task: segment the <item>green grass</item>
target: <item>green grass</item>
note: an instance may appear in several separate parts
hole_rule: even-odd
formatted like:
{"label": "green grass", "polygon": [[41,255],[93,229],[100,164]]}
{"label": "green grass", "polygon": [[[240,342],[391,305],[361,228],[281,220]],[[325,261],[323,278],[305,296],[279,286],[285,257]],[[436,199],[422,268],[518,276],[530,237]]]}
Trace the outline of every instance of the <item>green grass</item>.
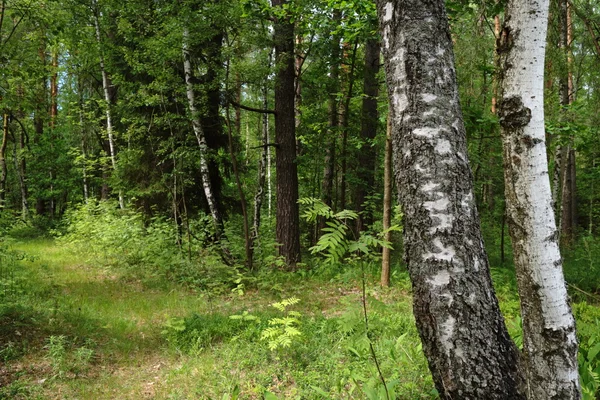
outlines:
{"label": "green grass", "polygon": [[[24,398],[130,399],[153,398],[166,399],[209,398],[220,399],[239,390],[241,398],[262,398],[266,390],[282,398],[323,398],[325,392],[331,398],[364,398],[363,389],[379,384],[370,355],[366,351],[360,312],[360,284],[349,278],[327,281],[296,276],[286,282],[281,274],[272,276],[272,284],[260,289],[250,289],[242,296],[232,293],[195,291],[163,282],[157,285],[134,279],[100,263],[82,262],[76,255],[54,241],[45,239],[17,242],[13,246],[31,257],[20,263],[20,273],[27,277],[26,292],[18,304],[21,310],[4,310],[1,348],[6,356],[6,380],[0,390],[0,398]],[[405,386],[397,390],[401,398],[431,398],[432,383],[422,355],[417,347],[418,339],[410,311],[410,299],[403,284],[392,290],[372,289],[370,293],[377,352],[390,382],[397,381]],[[293,309],[299,313],[301,336],[288,348],[270,351],[261,336],[270,319],[282,315],[269,304],[294,295],[301,300]],[[190,321],[183,339],[173,340],[178,332],[169,332],[168,324],[185,319]],[[228,318],[245,312],[257,318],[251,321],[238,321]],[[14,332],[18,330],[30,332],[24,341]],[[394,325],[397,329],[376,331],[378,326]],[[398,359],[405,361],[406,369],[400,371],[397,367]]]}
{"label": "green grass", "polygon": [[[348,270],[315,276],[304,273],[273,273],[250,279],[243,296],[227,290],[199,291],[155,279],[145,280],[92,259],[84,262],[68,248],[50,239],[27,239],[12,246],[30,256],[18,264],[15,274],[19,283],[18,301],[0,303],[0,399],[229,399],[262,399],[267,390],[281,399],[362,399],[375,396],[381,385],[365,338],[361,304],[360,273]],[[368,275],[369,316],[373,343],[387,383],[400,400],[435,398],[432,381],[423,356],[411,311],[410,284],[405,273],[397,273],[392,289],[378,288],[376,272],[374,268]],[[582,366],[596,368],[600,363],[589,352],[600,341],[599,308],[580,302],[574,308],[582,343]],[[513,272],[507,269],[494,269],[492,273],[511,334],[518,340],[520,335],[519,309]],[[296,312],[301,335],[293,338],[290,346],[271,351],[261,336],[273,318],[284,318],[289,310]],[[300,301],[283,312],[271,307],[272,303],[296,296]],[[586,385],[594,391],[593,373]],[[234,314],[243,318],[231,319]]]}

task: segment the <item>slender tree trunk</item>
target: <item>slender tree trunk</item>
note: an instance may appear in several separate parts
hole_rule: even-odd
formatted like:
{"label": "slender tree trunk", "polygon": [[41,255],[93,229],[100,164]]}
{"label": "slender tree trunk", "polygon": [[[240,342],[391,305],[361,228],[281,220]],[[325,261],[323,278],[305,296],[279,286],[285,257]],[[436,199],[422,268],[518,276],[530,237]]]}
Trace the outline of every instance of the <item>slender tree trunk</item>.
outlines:
{"label": "slender tree trunk", "polygon": [[[562,160],[561,211],[559,223],[560,229],[560,242],[567,246],[573,243],[577,223],[576,212],[576,179],[575,181],[576,167],[575,152],[573,147],[574,143],[574,138],[571,134],[568,140],[568,146],[562,149]],[[571,7],[567,0],[559,0],[560,8],[560,26],[561,46],[564,52],[564,59],[566,63],[566,68],[561,77],[561,104],[566,115],[566,120],[570,119],[568,107],[573,103],[575,93],[573,79],[573,60],[571,48],[571,44],[573,39],[571,12]]]}
{"label": "slender tree trunk", "polygon": [[[110,81],[105,66],[99,18],[100,18],[100,9],[99,11],[97,0],[92,0],[93,2],[94,25],[95,25],[96,40],[100,50],[99,51],[101,73],[105,104],[106,128],[109,147],[109,154],[113,171],[116,171],[116,149],[114,141],[111,106],[112,100],[110,93]],[[119,205],[121,209],[125,208],[124,198],[121,190],[119,190]]]}
{"label": "slender tree trunk", "polygon": [[544,120],[544,64],[548,10],[548,0],[509,0],[506,9],[506,17],[498,49],[501,59],[503,81],[501,86],[502,94],[498,112],[503,136],[507,212],[520,298],[523,324],[523,345],[528,399],[579,399],[581,395],[579,384],[575,324],[568,301],[556,231],[549,180],[546,154]]}
{"label": "slender tree trunk", "polygon": [[[321,197],[324,203],[329,207],[333,207],[333,193],[336,147],[336,137],[338,133],[338,111],[339,73],[341,49],[340,48],[340,36],[336,34],[332,36],[330,54],[329,82],[328,115],[329,113],[327,135],[325,139],[325,153],[323,176],[321,187]],[[322,217],[318,222],[317,238],[321,235],[321,231],[325,227],[326,219]],[[341,12],[336,10],[333,16],[333,20],[339,22],[341,19]]]}
{"label": "slender tree trunk", "polygon": [[364,79],[364,87],[362,103],[361,130],[362,147],[358,156],[358,169],[357,174],[359,181],[356,186],[354,201],[354,207],[358,214],[356,228],[358,232],[362,231],[373,222],[372,212],[365,208],[364,204],[368,196],[373,194],[375,182],[375,171],[377,163],[377,156],[375,151],[374,140],[376,136],[379,117],[377,107],[378,103],[379,85],[377,77],[379,71],[380,61],[380,47],[378,38],[372,38],[366,41],[365,54]]}
{"label": "slender tree trunk", "polygon": [[[37,95],[38,99],[38,103],[36,107],[34,118],[34,124],[35,134],[33,139],[34,143],[38,143],[43,138],[45,121],[48,115],[47,110],[47,79],[46,74],[43,74]],[[44,33],[42,32],[38,49],[38,56],[43,69],[47,68],[46,51],[46,38]],[[36,200],[36,213],[39,215],[46,215],[47,211],[47,200],[39,194]]]}
{"label": "slender tree trunk", "polygon": [[79,91],[79,125],[81,136],[81,147],[83,163],[82,164],[82,177],[84,200],[87,205],[89,201],[89,186],[87,174],[87,157],[85,135],[85,129],[84,112],[85,114],[83,95],[82,88],[80,84]]}
{"label": "slender tree trunk", "polygon": [[[58,52],[53,49],[51,60],[52,74],[50,80],[50,110],[49,114],[50,118],[49,123],[49,131],[51,154],[54,158],[54,144],[56,139],[55,134],[56,121],[58,114]],[[52,165],[49,170],[50,186],[50,215],[51,219],[55,219],[56,207],[56,202],[54,190],[54,182],[56,178],[56,173]]]}
{"label": "slender tree trunk", "polygon": [[[296,151],[294,99],[295,99],[295,69],[294,46],[294,26],[289,16],[277,16],[274,23],[274,39],[276,58],[275,111],[275,128],[276,142],[278,146],[276,153],[276,168],[277,172],[276,181],[277,198],[276,217],[276,239],[279,244],[279,253],[292,269],[300,260],[298,189],[298,181]],[[273,7],[282,8],[288,0],[272,0]]]}
{"label": "slender tree trunk", "polygon": [[9,117],[6,111],[3,115],[3,125],[2,140],[0,144],[0,211],[5,207],[6,191],[7,172],[6,157],[6,151],[8,140],[8,131],[9,125],[8,123]]}
{"label": "slender tree trunk", "polygon": [[232,129],[231,128],[231,122],[229,116],[229,107],[227,107],[226,113],[228,121],[228,127],[227,131],[228,135],[228,145],[234,173],[236,184],[240,198],[240,203],[242,214],[243,224],[243,228],[245,243],[246,266],[250,271],[253,267],[253,245],[250,232],[247,209],[247,204],[245,195],[241,181],[238,165],[236,153],[234,150]]}
{"label": "slender tree trunk", "polygon": [[21,154],[18,154],[17,148],[16,137],[15,138],[15,142],[13,148],[13,155],[14,161],[15,171],[17,171],[19,181],[21,196],[21,210],[22,218],[24,221],[28,221],[30,217],[29,213],[28,198],[28,191],[26,183],[26,164],[23,153],[25,146],[24,133],[22,132],[20,136],[19,146]]}
{"label": "slender tree trunk", "polygon": [[193,75],[192,70],[190,53],[188,48],[189,34],[187,28],[184,28],[183,35],[183,48],[184,68],[186,87],[186,91],[193,130],[199,146],[199,159],[201,176],[203,183],[203,188],[206,200],[215,226],[217,239],[220,239],[223,228],[223,223],[221,215],[218,209],[215,195],[211,183],[208,159],[208,148],[205,135],[202,127],[200,115],[196,107],[195,95],[192,80]]}
{"label": "slender tree trunk", "polygon": [[346,183],[347,161],[347,146],[349,126],[350,110],[350,104],[353,94],[354,81],[355,79],[354,74],[356,63],[356,57],[358,45],[358,40],[354,46],[351,58],[351,64],[350,69],[347,75],[347,92],[341,107],[339,123],[341,130],[341,148],[340,155],[341,163],[339,203],[339,209],[343,210],[346,209]]}
{"label": "slender tree trunk", "polygon": [[[392,151],[392,126],[391,117],[388,116],[386,132],[385,154],[384,161],[384,187],[383,210],[383,229],[385,232],[384,240],[391,243],[391,233],[389,230],[391,226],[392,212]],[[391,249],[385,246],[382,251],[382,262],[381,285],[387,288],[390,284],[390,267]]]}
{"label": "slender tree trunk", "polygon": [[444,1],[404,0],[378,0],[377,6],[381,29],[388,93],[390,98],[395,171],[400,201],[404,214],[404,241],[405,259],[413,285],[414,313],[424,350],[440,397],[444,399],[525,399],[520,387],[521,377],[518,367],[519,354],[509,336],[495,296],[490,276],[487,255],[484,249],[473,191],[473,180],[467,157],[466,135],[459,102],[452,44]]}
{"label": "slender tree trunk", "polygon": [[[268,123],[269,117],[267,113],[263,113],[262,116],[262,138],[261,136],[262,148],[261,157],[259,158],[258,167],[257,187],[254,199],[254,207],[252,237],[252,242],[253,248],[258,240],[261,221],[261,210],[264,197],[265,187],[265,183],[267,176],[268,150],[268,133],[269,125]],[[268,93],[265,85],[264,92],[264,97],[263,108],[268,110]]]}

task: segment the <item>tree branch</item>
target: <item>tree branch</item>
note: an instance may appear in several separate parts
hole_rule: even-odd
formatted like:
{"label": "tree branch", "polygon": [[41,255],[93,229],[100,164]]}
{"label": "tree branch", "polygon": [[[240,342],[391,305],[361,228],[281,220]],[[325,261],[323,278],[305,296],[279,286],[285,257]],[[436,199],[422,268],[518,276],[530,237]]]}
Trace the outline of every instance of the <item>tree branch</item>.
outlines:
{"label": "tree branch", "polygon": [[274,110],[264,109],[260,109],[243,105],[231,99],[228,99],[229,103],[235,107],[237,107],[248,111],[266,114],[271,114],[275,115],[276,114]]}

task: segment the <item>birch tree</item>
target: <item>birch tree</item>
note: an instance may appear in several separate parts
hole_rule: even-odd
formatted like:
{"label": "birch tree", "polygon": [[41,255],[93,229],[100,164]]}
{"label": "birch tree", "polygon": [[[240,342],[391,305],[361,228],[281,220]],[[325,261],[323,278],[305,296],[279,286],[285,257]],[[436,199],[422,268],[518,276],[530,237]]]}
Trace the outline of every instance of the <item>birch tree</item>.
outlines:
{"label": "birch tree", "polygon": [[507,333],[490,278],[487,255],[484,249],[473,191],[472,176],[467,157],[464,125],[458,97],[454,58],[444,1],[404,0],[379,0],[377,6],[380,25],[392,124],[393,153],[399,197],[404,213],[404,233],[405,259],[413,285],[415,319],[437,390],[443,399],[522,399],[521,378],[518,366],[518,352]]}
{"label": "birch tree", "polygon": [[[102,41],[100,25],[100,12],[97,0],[92,0],[93,15],[96,39],[99,49],[99,57],[102,79],[102,84],[105,103],[106,129],[108,139],[110,160],[113,171],[116,170],[116,150],[114,141],[111,106],[112,98],[110,92],[110,83],[107,71],[106,70],[103,50],[102,45]],[[119,204],[121,209],[125,209],[124,199],[121,189],[119,191]]]}
{"label": "birch tree", "polygon": [[575,330],[575,324],[568,301],[557,237],[547,165],[544,120],[544,62],[549,0],[510,0],[507,5],[505,21],[497,50],[501,58],[502,77],[501,87],[502,95],[498,110],[502,130],[505,171],[505,184],[507,211],[522,311],[523,327],[523,345],[527,385],[527,398],[532,399],[580,399],[577,356],[578,345]]}
{"label": "birch tree", "polygon": [[204,194],[215,226],[218,240],[222,230],[222,218],[217,206],[215,195],[211,184],[208,160],[208,148],[199,113],[196,106],[195,94],[192,80],[193,76],[190,51],[189,50],[189,33],[187,28],[183,29],[183,51],[184,69],[186,88],[186,92],[193,130],[199,146],[199,158],[200,170]]}

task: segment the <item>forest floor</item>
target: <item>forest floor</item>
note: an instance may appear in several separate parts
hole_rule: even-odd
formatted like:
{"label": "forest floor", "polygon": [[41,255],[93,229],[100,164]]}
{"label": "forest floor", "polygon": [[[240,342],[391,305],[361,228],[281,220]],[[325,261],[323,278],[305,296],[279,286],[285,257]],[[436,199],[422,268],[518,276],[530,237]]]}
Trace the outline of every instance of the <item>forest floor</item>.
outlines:
{"label": "forest floor", "polygon": [[[364,329],[361,274],[339,275],[335,279],[308,278],[295,274],[288,279],[272,278],[265,284],[241,290],[195,291],[171,284],[136,280],[92,261],[83,261],[66,248],[51,240],[31,240],[14,243],[13,247],[27,255],[12,278],[19,302],[5,303],[0,309],[0,399],[324,399],[378,399],[385,395],[369,349]],[[399,399],[435,398],[435,393],[420,346],[412,315],[408,280],[404,274],[396,275],[391,289],[379,288],[374,274],[367,274],[366,288],[371,337],[389,390]],[[518,343],[520,332],[517,302],[510,274],[493,270],[509,330]],[[276,317],[299,330],[299,336],[289,335],[289,348],[282,345],[286,335],[282,329],[268,339],[263,338],[267,329],[279,327]],[[585,305],[582,316],[591,331],[598,328],[598,308]],[[298,297],[298,303],[277,311],[271,303]]]}
{"label": "forest floor", "polygon": [[[245,293],[199,293],[172,285],[154,285],[125,278],[111,269],[78,260],[76,256],[51,240],[32,240],[12,245],[29,256],[19,263],[21,278],[27,280],[25,301],[5,308],[0,316],[0,398],[47,399],[179,399],[190,398],[215,399],[254,398],[300,398],[323,398],[336,392],[343,398],[364,398],[362,386],[377,382],[370,367],[371,361],[359,344],[344,340],[361,325],[361,282],[325,282],[317,280],[294,279],[289,282],[272,283],[270,288],[249,290]],[[300,301],[293,308],[298,314],[300,334],[289,347],[269,351],[267,341],[259,340],[265,323],[252,327],[253,317],[267,319],[277,317],[277,311],[269,304],[296,296]],[[400,312],[411,337],[408,357],[420,357],[410,313],[410,300],[406,286],[383,290],[369,283],[371,302],[381,301],[381,307],[392,304],[387,312]],[[413,384],[414,397],[431,397],[431,381],[422,357],[408,377]],[[196,345],[177,338],[183,318],[196,314],[201,318]],[[249,329],[222,329],[234,315],[243,316],[245,311]],[[346,334],[340,336],[336,331],[340,315],[347,319]],[[343,373],[332,373],[331,366],[340,368]]]}

